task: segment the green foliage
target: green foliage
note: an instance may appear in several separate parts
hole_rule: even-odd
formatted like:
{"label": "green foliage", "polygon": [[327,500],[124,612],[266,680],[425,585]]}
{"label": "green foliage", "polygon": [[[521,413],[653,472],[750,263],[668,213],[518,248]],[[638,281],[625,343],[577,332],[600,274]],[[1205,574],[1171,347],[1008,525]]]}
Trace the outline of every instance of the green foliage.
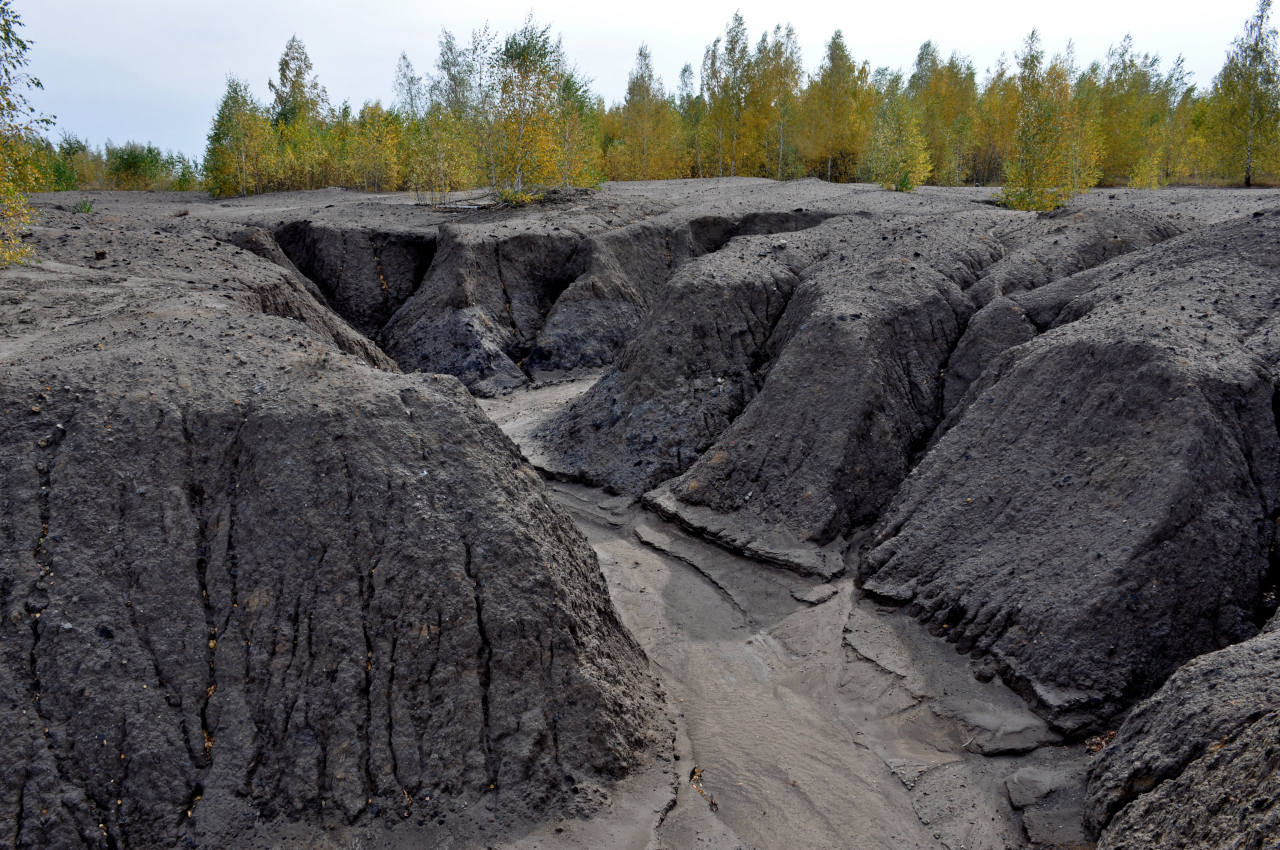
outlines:
{"label": "green foliage", "polygon": [[869,179],[893,191],[910,192],[926,180],[932,170],[929,154],[910,101],[902,89],[900,77],[890,79],[881,96],[881,104],[870,149],[867,156],[866,169]]}
{"label": "green foliage", "polygon": [[393,103],[331,104],[302,42],[295,36],[285,45],[265,102],[259,102],[245,82],[229,77],[200,163],[133,142],[98,150],[69,135],[53,146],[35,131],[41,124],[20,93],[37,82],[24,75],[26,43],[15,36],[20,23],[8,0],[0,0],[0,88],[2,177],[13,199],[32,189],[119,188],[206,189],[216,197],[339,185],[368,191],[412,191],[421,200],[486,185],[513,204],[553,186],[591,186],[602,180],[718,176],[789,178],[810,175],[838,181],[869,179],[903,192],[921,185],[1001,184],[1003,203],[1022,209],[1052,209],[1099,182],[1153,189],[1171,182],[1251,182],[1280,180],[1280,82],[1276,33],[1269,22],[1271,0],[1261,0],[1210,89],[1193,89],[1178,57],[1167,66],[1126,39],[1081,72],[1070,53],[1049,59],[1033,31],[1012,68],[1002,59],[980,83],[970,61],[929,41],[921,45],[909,76],[854,60],[841,32],[833,33],[814,76],[805,76],[797,36],[789,26],[778,25],[754,38],[738,13],[704,51],[700,68],[684,65],[674,91],[665,88],[646,46],[640,46],[623,101],[607,107],[572,64],[551,29],[529,17],[514,33],[498,34],[485,26],[463,40],[443,31],[434,71],[420,74],[405,53],[394,64]]}
{"label": "green foliage", "polygon": [[231,77],[211,127],[203,165],[205,185],[214,196],[243,195],[283,189],[304,189],[335,185],[371,191],[410,190],[422,199],[483,183],[521,195],[549,185],[591,185],[600,180],[597,108],[584,79],[568,66],[561,44],[530,18],[521,28],[500,41],[486,28],[475,33],[465,47],[446,31],[443,36],[436,79],[420,76],[403,53],[395,68],[393,110],[371,101],[355,112],[348,103],[331,109],[301,41],[291,38],[279,63],[279,79],[269,85],[275,101],[268,107],[256,101],[246,83]]}
{"label": "green foliage", "polygon": [[21,36],[22,19],[13,8],[11,0],[0,0],[0,267],[16,262],[23,262],[31,259],[31,249],[22,242],[21,235],[30,223],[33,215],[24,194],[39,178],[34,158],[29,155],[30,145],[38,130],[49,123],[47,119],[37,115],[26,99],[26,90],[42,88],[40,81],[25,72],[31,42]]}
{"label": "green foliage", "polygon": [[802,98],[801,126],[798,134],[799,142],[812,170],[827,180],[854,178],[859,160],[865,155],[870,139],[874,93],[870,87],[870,70],[867,63],[856,64],[846,46],[841,31],[837,30],[827,45],[827,51],[816,78],[811,79]]}
{"label": "green foliage", "polygon": [[1109,51],[1104,66],[1095,62],[1077,82],[1077,90],[1096,104],[1100,117],[1099,124],[1102,153],[1099,164],[1102,180],[1109,183],[1124,183],[1137,188],[1155,188],[1167,181],[1172,169],[1173,149],[1177,142],[1177,107],[1188,87],[1180,56],[1165,74],[1161,71],[1159,57],[1135,51],[1131,37],[1126,36],[1120,44]]}
{"label": "green foliage", "polygon": [[272,123],[279,125],[322,120],[328,107],[327,95],[313,72],[313,66],[303,43],[294,35],[288,41],[278,64],[278,81],[268,81],[269,88],[274,98],[271,110]]}
{"label": "green foliage", "polygon": [[648,48],[642,44],[637,53],[636,66],[629,76],[625,103],[613,110],[616,129],[611,128],[610,137],[604,144],[608,177],[615,180],[666,179],[682,176],[685,170],[680,130],[680,114],[675,104],[665,91],[661,79],[654,73]]}
{"label": "green foliage", "polygon": [[1074,195],[1093,186],[1098,180],[1098,156],[1096,114],[1088,100],[1073,95],[1071,66],[1066,58],[1060,57],[1047,64],[1037,31],[1033,30],[1026,39],[1023,52],[1018,56],[1018,118],[1009,160],[1006,165],[1001,201],[1011,208],[1025,210],[1050,210],[1063,205]]}
{"label": "green foliage", "polygon": [[1224,66],[1215,80],[1210,97],[1212,129],[1224,155],[1225,165],[1237,174],[1241,174],[1246,187],[1252,185],[1260,160],[1275,156],[1278,139],[1277,125],[1280,120],[1280,72],[1277,68],[1277,32],[1270,24],[1270,0],[1260,0],[1256,11],[1246,24],[1244,34],[1235,41]]}
{"label": "green foliage", "polygon": [[214,197],[241,196],[268,190],[270,124],[263,108],[254,99],[246,82],[228,76],[227,86],[214,118],[208,139],[204,161],[206,187]]}
{"label": "green foliage", "polygon": [[79,201],[73,208],[74,212],[84,214],[88,214],[92,213],[94,208],[91,200],[86,198]]}
{"label": "green foliage", "polygon": [[106,164],[108,177],[112,185],[121,189],[145,189],[155,184],[167,170],[164,154],[155,146],[148,144],[129,143],[119,146],[114,146],[108,141],[106,148]]}
{"label": "green foliage", "polygon": [[975,112],[978,94],[974,69],[969,61],[954,53],[946,63],[940,61],[935,45],[927,41],[919,51],[915,67],[907,88],[911,100],[915,103],[921,131],[933,167],[932,174],[937,185],[961,185],[970,176]]}
{"label": "green foliage", "polygon": [[501,203],[511,206],[524,206],[538,201],[542,199],[542,195],[520,191],[513,188],[506,188],[499,191],[499,199]]}

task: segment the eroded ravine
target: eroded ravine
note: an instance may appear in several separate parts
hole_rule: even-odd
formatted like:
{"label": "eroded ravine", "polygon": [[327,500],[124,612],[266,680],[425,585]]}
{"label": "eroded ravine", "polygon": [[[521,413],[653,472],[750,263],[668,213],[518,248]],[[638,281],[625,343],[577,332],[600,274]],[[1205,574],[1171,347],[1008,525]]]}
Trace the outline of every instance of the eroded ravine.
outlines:
{"label": "eroded ravine", "polygon": [[[521,846],[589,846],[582,834],[607,835],[620,846],[966,848],[1068,845],[1084,842],[1080,809],[1087,755],[1080,746],[1060,746],[1054,733],[998,680],[980,682],[950,646],[930,637],[920,625],[862,597],[849,577],[825,585],[743,558],[691,536],[625,497],[574,484],[553,482],[548,486],[595,548],[617,609],[663,681],[677,725],[676,761],[663,778],[678,792],[629,828],[565,822],[521,842]],[[520,391],[482,403],[488,413],[517,442],[591,385],[588,379]],[[654,786],[620,790],[612,819],[636,816],[627,795],[659,797]]]}

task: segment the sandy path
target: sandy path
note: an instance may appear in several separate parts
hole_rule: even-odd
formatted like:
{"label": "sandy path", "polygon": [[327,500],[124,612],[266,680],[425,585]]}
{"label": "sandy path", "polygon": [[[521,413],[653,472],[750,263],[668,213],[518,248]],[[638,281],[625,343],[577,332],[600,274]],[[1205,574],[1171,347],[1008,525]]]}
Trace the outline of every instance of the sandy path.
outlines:
{"label": "sandy path", "polygon": [[[824,585],[745,559],[696,539],[624,498],[574,484],[550,483],[554,498],[569,511],[598,554],[614,603],[663,679],[675,717],[678,760],[620,786],[611,809],[595,819],[552,824],[511,847],[683,847],[946,848],[950,850],[1033,846],[1026,832],[1060,846],[1080,846],[1078,799],[1084,755],[1082,748],[1058,746],[1055,736],[1003,684],[976,680],[964,659],[908,618],[861,597],[850,578]],[[519,391],[481,404],[536,464],[539,453],[527,436],[536,423],[589,388],[595,377]],[[1012,807],[1004,780],[1019,771],[1062,787],[1023,813]],[[702,794],[688,779],[699,768]]]}

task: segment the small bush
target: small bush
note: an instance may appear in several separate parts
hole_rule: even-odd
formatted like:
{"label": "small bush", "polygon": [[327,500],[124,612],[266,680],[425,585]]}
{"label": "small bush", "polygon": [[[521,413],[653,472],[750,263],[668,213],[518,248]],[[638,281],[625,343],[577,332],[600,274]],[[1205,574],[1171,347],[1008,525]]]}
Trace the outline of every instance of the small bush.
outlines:
{"label": "small bush", "polygon": [[499,194],[499,198],[502,203],[514,206],[524,206],[538,201],[542,199],[542,195],[508,189],[504,189]]}
{"label": "small bush", "polygon": [[114,146],[109,143],[106,148],[106,162],[108,179],[113,188],[127,190],[139,190],[151,188],[166,174],[165,155],[153,145],[130,142],[120,146]]}

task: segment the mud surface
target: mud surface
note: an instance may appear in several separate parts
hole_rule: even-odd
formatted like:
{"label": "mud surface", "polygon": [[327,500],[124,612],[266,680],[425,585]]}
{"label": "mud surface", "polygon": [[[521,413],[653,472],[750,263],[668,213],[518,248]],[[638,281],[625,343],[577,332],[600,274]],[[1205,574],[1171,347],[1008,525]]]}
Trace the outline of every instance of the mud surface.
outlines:
{"label": "mud surface", "polygon": [[[972,848],[1080,845],[1085,839],[1081,810],[1087,754],[1080,745],[1068,745],[999,680],[978,681],[950,649],[915,623],[860,595],[849,576],[829,583],[749,560],[687,534],[680,526],[642,509],[635,499],[573,484],[552,484],[550,489],[594,545],[618,610],[662,677],[677,721],[677,753],[664,817],[648,817],[611,846],[658,847]],[[547,415],[585,390],[586,381],[514,393],[485,404],[486,411],[519,441]],[[541,847],[580,846],[549,830]]]}
{"label": "mud surface", "polygon": [[1275,831],[1275,640],[1280,502],[1280,192],[1188,190],[1094,192],[1047,216],[1000,210],[985,190],[880,191],[871,187],[737,179],[611,185],[509,210],[463,195],[438,206],[332,190],[217,203],[195,196],[95,193],[92,214],[72,213],[78,195],[38,198],[37,267],[0,272],[3,662],[6,689],[3,798],[13,845],[440,847],[1187,847],[1266,846]]}

